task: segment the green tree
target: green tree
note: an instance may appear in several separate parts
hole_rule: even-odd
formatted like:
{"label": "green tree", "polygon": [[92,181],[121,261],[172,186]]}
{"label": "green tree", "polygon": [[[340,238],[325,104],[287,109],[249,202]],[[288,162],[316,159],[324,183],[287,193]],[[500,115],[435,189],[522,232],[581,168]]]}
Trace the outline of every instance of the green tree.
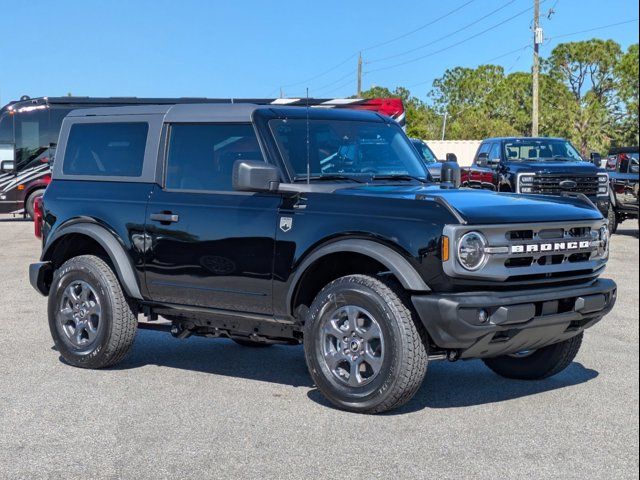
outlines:
{"label": "green tree", "polygon": [[408,89],[402,87],[398,87],[393,91],[383,87],[373,87],[361,93],[363,98],[401,98],[405,106],[407,127],[407,133],[410,137],[423,138],[434,138],[435,134],[440,127],[441,120],[432,108],[426,105],[426,103],[411,95]]}
{"label": "green tree", "polygon": [[585,157],[591,150],[606,151],[615,133],[617,105],[616,92],[617,83],[616,73],[622,54],[621,46],[612,40],[591,39],[591,40],[560,44],[553,49],[550,56],[543,64],[547,73],[567,85],[573,97],[573,104],[567,112],[567,120],[571,126],[571,133],[570,137]]}
{"label": "green tree", "polygon": [[616,142],[621,145],[630,145],[637,146],[639,143],[639,136],[638,132],[639,118],[638,114],[639,110],[639,44],[632,44],[621,58],[616,67],[616,73],[618,80],[618,96],[622,106],[623,115],[617,129]]}

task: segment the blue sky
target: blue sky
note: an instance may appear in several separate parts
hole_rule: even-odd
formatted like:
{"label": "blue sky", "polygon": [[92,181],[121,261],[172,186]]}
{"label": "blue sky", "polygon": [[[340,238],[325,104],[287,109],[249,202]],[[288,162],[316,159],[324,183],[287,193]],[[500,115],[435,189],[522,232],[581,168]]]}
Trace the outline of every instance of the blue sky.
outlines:
{"label": "blue sky", "polygon": [[[87,0],[0,0],[0,20],[3,32],[0,38],[0,100],[3,104],[24,94],[32,96],[80,95],[85,96],[152,96],[265,97],[278,96],[281,85],[286,96],[302,96],[308,86],[313,97],[344,97],[355,93],[356,53],[362,49],[364,62],[363,88],[378,85],[392,88],[398,85],[408,86],[415,95],[424,98],[432,83],[445,69],[460,65],[473,67],[491,60],[511,71],[530,69],[532,50],[525,47],[531,40],[532,9],[516,16],[533,5],[533,0],[416,0],[408,1],[354,0],[295,1],[115,0],[109,1]],[[637,0],[545,0],[541,7],[547,43],[542,47],[542,55],[548,54],[557,42],[582,40],[593,37],[612,38],[625,47],[638,41],[638,22],[560,38],[556,36],[639,18]],[[546,14],[552,6],[555,12],[548,20]]]}

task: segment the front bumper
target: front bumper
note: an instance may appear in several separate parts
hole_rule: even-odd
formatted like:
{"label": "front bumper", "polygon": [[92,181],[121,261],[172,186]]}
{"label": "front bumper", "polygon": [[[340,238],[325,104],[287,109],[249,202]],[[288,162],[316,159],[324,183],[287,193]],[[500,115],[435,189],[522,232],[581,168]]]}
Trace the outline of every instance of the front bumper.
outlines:
{"label": "front bumper", "polygon": [[[609,313],[615,304],[617,287],[613,280],[599,279],[588,284],[574,287],[540,289],[525,291],[487,292],[417,295],[412,297],[413,304],[436,347],[446,350],[457,350],[460,358],[480,358],[491,357],[535,349],[571,338],[598,322],[605,314]],[[486,321],[481,321],[481,311],[486,312]]]}

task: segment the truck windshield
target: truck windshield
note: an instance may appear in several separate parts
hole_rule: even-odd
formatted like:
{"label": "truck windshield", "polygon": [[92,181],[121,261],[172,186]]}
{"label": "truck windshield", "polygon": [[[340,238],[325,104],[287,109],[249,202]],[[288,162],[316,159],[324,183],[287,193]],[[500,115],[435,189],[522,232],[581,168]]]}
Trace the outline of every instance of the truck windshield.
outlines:
{"label": "truck windshield", "polygon": [[0,142],[15,143],[16,155],[16,171],[20,171],[48,160],[47,153],[51,144],[56,144],[62,120],[70,109],[52,109],[46,106],[21,108],[11,112],[4,109],[0,112]]}
{"label": "truck windshield", "polygon": [[308,160],[310,177],[315,180],[340,180],[369,181],[378,179],[405,181],[417,180],[427,181],[429,177],[419,157],[400,128],[395,125],[373,122],[334,120],[278,120],[268,122],[272,131],[281,154],[292,173],[294,180],[307,179],[307,158]]}
{"label": "truck windshield", "polygon": [[504,149],[505,157],[510,161],[573,161],[584,161],[579,153],[567,140],[557,139],[517,139],[504,142]]}
{"label": "truck windshield", "polygon": [[429,164],[436,163],[437,160],[434,154],[431,150],[428,145],[421,140],[417,139],[412,139],[411,141],[414,146],[418,151],[424,162],[424,163]]}

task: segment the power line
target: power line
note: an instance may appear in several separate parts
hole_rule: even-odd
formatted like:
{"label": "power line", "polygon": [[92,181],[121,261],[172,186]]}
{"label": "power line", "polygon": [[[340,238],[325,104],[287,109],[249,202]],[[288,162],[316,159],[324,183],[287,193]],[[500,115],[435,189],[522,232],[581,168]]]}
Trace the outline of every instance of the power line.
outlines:
{"label": "power line", "polygon": [[465,3],[446,13],[441,16],[406,33],[391,39],[362,49],[361,51],[368,51],[388,44],[407,37],[436,23],[441,20],[442,20],[459,11],[470,4],[476,0],[470,0]]}
{"label": "power line", "polygon": [[348,62],[354,58],[357,57],[358,53],[354,53],[354,54],[350,56],[341,62],[326,70],[321,73],[302,81],[297,82],[288,84],[283,84],[282,87],[290,87],[299,85],[307,83],[317,79],[335,70]]}
{"label": "power line", "polygon": [[463,27],[459,28],[452,32],[427,43],[418,46],[400,53],[370,60],[365,63],[369,64],[384,61],[405,55],[421,49],[432,45],[446,39],[475,25],[485,19],[502,10],[516,1],[517,0],[509,0],[508,2]]}
{"label": "power line", "polygon": [[317,79],[337,69],[358,56],[361,51],[368,51],[399,40],[430,26],[446,18],[462,9],[475,1],[476,0],[468,0],[463,4],[433,20],[399,36],[386,41],[363,48],[349,56],[339,63],[325,70],[318,74],[301,81],[281,85],[280,89],[284,87],[286,88],[305,84]]}
{"label": "power line", "polygon": [[[500,55],[484,61],[483,64],[487,64],[498,59],[506,57],[513,54],[521,52],[531,47],[531,45],[527,44],[521,47],[502,54]],[[413,84],[407,85],[407,88],[411,88],[429,83],[432,80],[427,80],[419,82]],[[507,70],[505,70],[505,73],[513,69],[522,56],[522,54],[517,57],[512,66]]]}
{"label": "power line", "polygon": [[551,36],[548,40],[554,39],[563,38],[580,34],[604,29],[612,27],[632,23],[640,21],[638,18],[631,20],[620,22],[610,24],[583,30],[564,34]]}
{"label": "power line", "polygon": [[527,9],[523,10],[516,14],[475,34],[448,46],[432,52],[409,60],[384,67],[382,67],[365,72],[367,74],[394,68],[419,61],[458,46],[476,38],[525,14],[533,9],[533,7],[528,7]]}

